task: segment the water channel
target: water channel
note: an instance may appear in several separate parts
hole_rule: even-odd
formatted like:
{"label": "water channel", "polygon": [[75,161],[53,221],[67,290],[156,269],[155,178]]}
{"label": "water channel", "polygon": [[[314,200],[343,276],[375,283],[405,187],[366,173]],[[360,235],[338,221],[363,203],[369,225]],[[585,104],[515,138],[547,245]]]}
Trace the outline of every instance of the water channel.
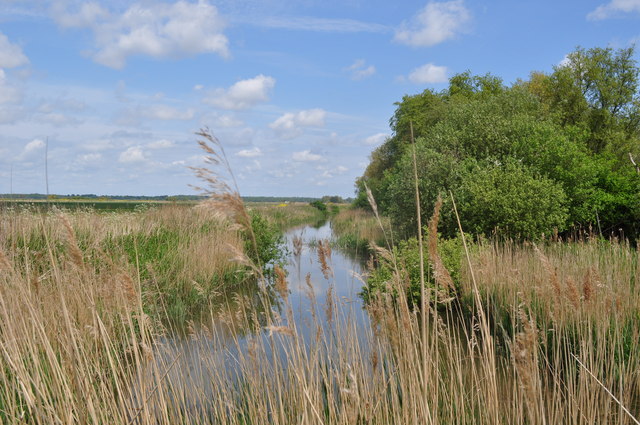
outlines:
{"label": "water channel", "polygon": [[[154,360],[141,376],[148,375],[143,381],[157,381],[158,376],[162,376],[163,384],[184,409],[199,410],[203,400],[214,396],[216,389],[211,387],[212,382],[220,382],[220,375],[234,376],[233,370],[250,351],[250,345],[260,338],[268,350],[267,361],[274,356],[283,356],[286,349],[273,344],[273,326],[269,326],[258,317],[254,326],[239,327],[236,322],[247,323],[246,316],[255,313],[255,305],[266,303],[257,301],[260,297],[258,285],[254,283],[248,287],[238,289],[238,293],[228,297],[233,301],[203,320],[190,335],[163,338],[159,340],[154,348]],[[370,322],[359,293],[364,282],[361,277],[364,267],[364,257],[332,247],[327,263],[331,270],[324,274],[318,256],[317,242],[334,241],[331,223],[327,221],[316,226],[307,225],[289,230],[285,234],[287,258],[286,267],[288,286],[288,302],[272,290],[272,298],[268,303],[274,316],[280,317],[275,323],[290,329],[295,329],[296,335],[304,341],[302,345],[310,348],[317,344],[323,333],[330,332],[331,322],[324,318],[327,304],[332,303],[334,320],[341,321],[356,332],[370,332]],[[140,402],[139,390],[148,393],[150,388],[139,388],[133,398]],[[247,306],[254,306],[252,311],[246,312]]]}

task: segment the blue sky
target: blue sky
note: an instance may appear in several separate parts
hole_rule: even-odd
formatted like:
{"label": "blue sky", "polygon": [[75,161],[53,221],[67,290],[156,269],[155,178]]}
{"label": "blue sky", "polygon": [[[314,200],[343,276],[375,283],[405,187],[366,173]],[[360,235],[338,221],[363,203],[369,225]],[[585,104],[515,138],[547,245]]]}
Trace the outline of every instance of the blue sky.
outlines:
{"label": "blue sky", "polygon": [[194,193],[189,184],[198,184],[188,167],[203,165],[193,132],[207,125],[223,142],[243,195],[303,196],[352,195],[354,179],[365,169],[370,152],[391,133],[387,123],[402,95],[420,93],[424,88],[444,89],[448,78],[467,69],[477,74],[492,73],[511,83],[535,70],[548,72],[577,46],[622,48],[640,40],[640,0],[584,1],[474,1],[254,0],[144,0],[138,1],[0,0],[0,193],[45,193],[44,163],[45,141],[49,142],[49,185],[51,193],[79,193],[149,195]]}

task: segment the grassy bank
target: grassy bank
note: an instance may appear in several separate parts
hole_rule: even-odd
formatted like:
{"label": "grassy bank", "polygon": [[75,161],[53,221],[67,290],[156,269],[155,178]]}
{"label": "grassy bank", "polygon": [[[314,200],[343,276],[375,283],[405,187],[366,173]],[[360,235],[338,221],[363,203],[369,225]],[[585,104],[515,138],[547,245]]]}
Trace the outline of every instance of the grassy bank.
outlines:
{"label": "grassy bank", "polygon": [[[319,306],[313,280],[307,278],[307,295],[313,310],[310,326],[315,329],[314,341],[307,341],[290,320],[288,278],[276,270],[274,286],[257,285],[253,291],[224,296],[218,294],[219,277],[251,269],[250,258],[241,254],[246,242],[237,227],[220,221],[218,215],[208,209],[163,208],[142,213],[45,215],[25,213],[2,217],[0,268],[0,415],[4,423],[184,424],[314,423],[543,424],[633,424],[639,409],[638,347],[640,299],[638,292],[638,258],[634,247],[618,242],[551,243],[539,246],[484,242],[471,248],[469,262],[462,256],[458,288],[459,304],[439,290],[447,281],[436,260],[443,251],[429,238],[427,279],[433,278],[428,307],[424,315],[405,298],[411,274],[400,251],[380,252],[394,267],[368,305],[373,327],[354,329],[350,304],[328,293],[324,304]],[[207,313],[226,316],[224,327],[187,326],[189,349],[179,354],[168,354],[155,344],[163,331],[160,316],[170,314],[169,283],[176,284],[174,296],[192,304],[193,292],[208,296]],[[317,267],[331,267],[330,246],[321,245],[322,254]],[[270,313],[276,292],[282,313]],[[198,369],[180,357],[198,355]],[[228,261],[234,255],[250,269]],[[350,212],[352,223],[365,221]]]}
{"label": "grassy bank", "polygon": [[383,218],[382,225],[385,230],[383,231],[374,215],[367,211],[355,208],[342,208],[339,213],[332,217],[332,227],[337,238],[337,244],[342,247],[364,253],[373,252],[373,245],[383,246],[387,246],[387,238],[391,243],[392,237],[388,220]]}

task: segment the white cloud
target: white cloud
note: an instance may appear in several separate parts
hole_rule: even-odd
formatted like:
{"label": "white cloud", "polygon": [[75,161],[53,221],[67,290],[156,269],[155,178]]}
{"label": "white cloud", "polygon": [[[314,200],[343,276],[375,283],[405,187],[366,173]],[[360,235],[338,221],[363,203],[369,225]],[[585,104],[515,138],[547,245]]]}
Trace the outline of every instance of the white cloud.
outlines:
{"label": "white cloud", "polygon": [[52,13],[54,18],[59,25],[65,28],[76,28],[89,27],[95,24],[98,20],[107,19],[110,17],[110,13],[96,2],[83,3],[74,13],[67,10],[63,2],[56,2],[52,7]]}
{"label": "white cloud", "polygon": [[385,141],[389,136],[388,134],[384,133],[378,133],[367,137],[364,141],[364,143],[368,145],[379,145]]}
{"label": "white cloud", "polygon": [[214,129],[219,128],[231,128],[240,127],[244,125],[243,121],[229,114],[224,114],[213,113],[203,116],[200,120],[203,126],[209,126]]}
{"label": "white cloud", "polygon": [[53,125],[58,127],[62,127],[70,125],[78,125],[81,121],[74,117],[58,112],[49,112],[51,113],[40,114],[36,114],[35,119],[39,122],[45,122]]}
{"label": "white cloud", "polygon": [[412,82],[418,84],[433,84],[446,82],[448,81],[447,72],[447,67],[443,66],[437,66],[431,63],[429,63],[419,67],[415,69],[409,74],[408,79]]}
{"label": "white cloud", "polygon": [[146,161],[146,157],[145,157],[144,153],[140,147],[135,146],[130,148],[120,153],[118,161],[121,163],[134,163]]}
{"label": "white cloud", "polygon": [[236,156],[244,157],[249,158],[262,156],[262,152],[259,147],[255,147],[251,149],[243,149],[236,153]]}
{"label": "white cloud", "polygon": [[99,153],[91,153],[87,154],[78,155],[75,161],[82,165],[93,164],[101,161],[103,156]]}
{"label": "white cloud", "polygon": [[252,163],[244,167],[244,171],[251,172],[257,171],[262,169],[262,164],[257,160],[253,160]]}
{"label": "white cloud", "polygon": [[150,149],[163,149],[170,148],[176,145],[175,144],[175,143],[169,140],[165,139],[161,139],[153,142],[148,143],[146,146]]}
{"label": "white cloud", "polygon": [[290,139],[301,135],[303,131],[302,127],[322,127],[325,125],[326,111],[322,109],[316,108],[317,109],[304,110],[294,113],[285,113],[269,125],[281,138]]}
{"label": "white cloud", "polygon": [[221,88],[212,91],[203,101],[207,103],[222,109],[235,110],[247,109],[260,102],[265,102],[269,100],[269,95],[275,84],[276,80],[272,77],[260,74],[254,78],[238,81],[226,90]]}
{"label": "white cloud", "polygon": [[119,69],[124,67],[128,57],[135,55],[146,55],[158,58],[191,56],[202,53],[216,53],[223,57],[228,57],[228,39],[223,33],[225,25],[216,8],[206,0],[199,0],[196,4],[180,0],[171,4],[159,2],[155,3],[147,2],[133,4],[120,15],[111,13],[95,2],[83,4],[76,13],[69,12],[65,7],[58,6],[53,8],[54,19],[63,27],[89,28],[93,31],[97,50],[93,54],[93,58],[96,62],[109,67]]}
{"label": "white cloud", "polygon": [[191,108],[184,110],[180,110],[167,105],[159,104],[141,108],[141,115],[146,118],[169,121],[167,120],[180,120],[184,121],[193,119],[195,115],[195,110]]}
{"label": "white cloud", "polygon": [[28,159],[34,156],[38,152],[42,150],[45,146],[45,142],[40,139],[35,139],[30,142],[26,144],[21,153],[18,157],[19,160],[23,160]]}
{"label": "white cloud", "polygon": [[395,33],[395,41],[415,47],[426,47],[435,45],[455,37],[465,29],[465,25],[471,20],[471,15],[469,11],[465,6],[463,0],[455,0],[446,2],[430,2],[409,22],[404,22],[399,30]]}
{"label": "white cloud", "polygon": [[345,174],[349,169],[347,167],[343,166],[338,166],[332,169],[329,169],[321,166],[315,168],[323,172],[317,177],[327,179],[336,177],[336,176]]}
{"label": "white cloud", "polygon": [[602,20],[624,13],[640,12],[640,0],[613,0],[610,2],[599,6],[587,15],[587,19],[592,20]]}
{"label": "white cloud", "polygon": [[312,153],[311,154],[310,150],[303,150],[305,151],[295,152],[292,154],[292,158],[294,161],[301,162],[312,162],[323,161],[324,159],[321,155]]}
{"label": "white cloud", "polygon": [[14,104],[19,103],[22,99],[22,93],[20,89],[10,84],[7,80],[5,72],[0,68],[0,104]]}
{"label": "white cloud", "polygon": [[570,61],[568,55],[565,55],[561,61],[558,64],[559,67],[565,67],[570,65]]}
{"label": "white cloud", "polygon": [[272,16],[270,17],[260,16],[256,18],[237,17],[235,21],[268,28],[304,31],[326,32],[337,33],[357,33],[361,32],[376,33],[383,33],[392,30],[387,26],[380,24],[364,22],[350,19],[335,19],[299,16],[278,17]]}
{"label": "white cloud", "polygon": [[0,32],[0,68],[12,68],[24,65],[30,62],[24,54],[20,46],[17,45],[10,42],[6,35]]}
{"label": "white cloud", "polygon": [[371,76],[375,74],[376,70],[375,66],[371,65],[367,66],[365,60],[361,59],[357,59],[353,64],[345,69],[350,72],[352,80],[361,80]]}
{"label": "white cloud", "polygon": [[88,106],[82,101],[72,98],[58,98],[54,100],[45,101],[38,106],[37,111],[44,113],[49,113],[63,110],[68,111],[72,111],[76,112],[86,110]]}

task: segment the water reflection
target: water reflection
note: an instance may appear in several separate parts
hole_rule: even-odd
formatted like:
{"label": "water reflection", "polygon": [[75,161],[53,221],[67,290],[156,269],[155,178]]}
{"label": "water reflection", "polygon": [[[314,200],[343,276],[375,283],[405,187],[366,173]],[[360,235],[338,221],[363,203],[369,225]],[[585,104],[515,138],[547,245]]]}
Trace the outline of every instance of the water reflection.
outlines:
{"label": "water reflection", "polygon": [[[187,335],[167,337],[158,340],[153,361],[141,375],[141,382],[152,376],[164,375],[166,389],[173,401],[183,408],[200,410],[199,401],[215,396],[216,391],[211,382],[237,381],[241,378],[236,370],[237,364],[244,364],[252,355],[252,347],[259,344],[266,356],[257,367],[268,368],[274,356],[286,356],[287,345],[276,343],[288,337],[285,332],[293,331],[304,347],[310,349],[329,339],[329,334],[337,328],[350,329],[354,332],[370,332],[369,319],[358,294],[363,284],[359,277],[363,269],[363,262],[357,256],[333,248],[325,260],[332,273],[326,277],[323,273],[318,254],[322,241],[331,241],[333,237],[330,221],[317,226],[305,226],[292,229],[285,234],[288,256],[287,266],[288,294],[286,301],[280,298],[272,288],[262,292],[256,282],[219,296],[219,304],[199,324],[193,324]],[[134,386],[133,404],[137,405],[146,389],[138,384]],[[367,345],[368,338],[362,338],[362,344]],[[365,345],[360,350],[368,350]]]}

